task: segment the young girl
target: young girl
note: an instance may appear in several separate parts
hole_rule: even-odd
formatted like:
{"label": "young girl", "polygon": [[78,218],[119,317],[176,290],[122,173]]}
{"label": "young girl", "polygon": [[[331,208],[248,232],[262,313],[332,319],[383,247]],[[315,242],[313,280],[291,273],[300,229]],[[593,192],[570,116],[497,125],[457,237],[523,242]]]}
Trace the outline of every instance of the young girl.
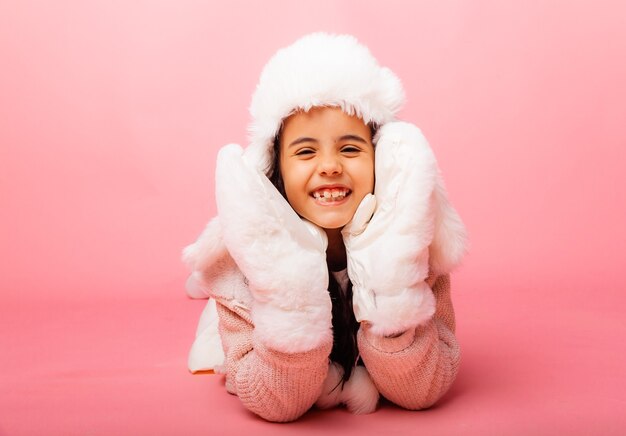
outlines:
{"label": "young girl", "polygon": [[184,249],[184,259],[193,271],[186,286],[190,297],[211,299],[201,317],[189,360],[190,371],[212,370],[225,375],[227,391],[237,395],[248,409],[269,421],[296,420],[314,405],[323,409],[344,403],[353,414],[374,412],[380,395],[403,408],[417,410],[431,406],[447,391],[456,376],[460,355],[450,294],[449,272],[459,263],[465,251],[465,232],[461,220],[448,202],[433,153],[417,127],[394,119],[405,98],[400,81],[390,70],[379,66],[367,49],[350,36],[315,33],[277,52],[265,67],[252,100],[251,144],[244,150],[234,143],[221,148],[216,163],[216,201],[219,215],[210,222],[196,243]]}

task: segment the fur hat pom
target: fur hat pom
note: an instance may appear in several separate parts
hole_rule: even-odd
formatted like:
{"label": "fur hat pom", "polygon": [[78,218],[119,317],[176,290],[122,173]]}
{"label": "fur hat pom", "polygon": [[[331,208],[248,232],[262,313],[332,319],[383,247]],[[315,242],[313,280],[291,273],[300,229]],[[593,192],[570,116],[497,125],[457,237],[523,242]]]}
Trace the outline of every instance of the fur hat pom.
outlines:
{"label": "fur hat pom", "polygon": [[250,106],[252,121],[249,127],[251,145],[265,151],[258,163],[261,170],[267,172],[271,164],[273,142],[280,129],[284,119],[298,110],[306,111],[319,106],[339,107],[348,114],[358,116],[366,123],[381,125],[393,120],[404,103],[405,98],[402,85],[398,77],[389,69],[380,66],[369,50],[350,35],[334,35],[320,32],[306,35],[291,45],[278,51],[264,67]]}

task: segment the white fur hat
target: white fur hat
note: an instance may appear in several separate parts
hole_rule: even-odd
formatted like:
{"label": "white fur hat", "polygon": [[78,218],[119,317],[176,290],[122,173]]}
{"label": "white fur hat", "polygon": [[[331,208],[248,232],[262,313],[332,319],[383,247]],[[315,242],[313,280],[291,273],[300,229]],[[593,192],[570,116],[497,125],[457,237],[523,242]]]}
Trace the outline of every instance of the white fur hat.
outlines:
{"label": "white fur hat", "polygon": [[249,109],[253,120],[249,126],[250,144],[245,154],[266,174],[272,164],[274,140],[280,129],[284,119],[298,110],[306,111],[317,106],[339,107],[348,114],[358,116],[367,124],[371,123],[380,126],[394,119],[405,100],[402,85],[398,77],[390,69],[380,66],[369,50],[350,35],[335,35],[324,33],[314,33],[302,37],[291,45],[279,50],[264,67]]}

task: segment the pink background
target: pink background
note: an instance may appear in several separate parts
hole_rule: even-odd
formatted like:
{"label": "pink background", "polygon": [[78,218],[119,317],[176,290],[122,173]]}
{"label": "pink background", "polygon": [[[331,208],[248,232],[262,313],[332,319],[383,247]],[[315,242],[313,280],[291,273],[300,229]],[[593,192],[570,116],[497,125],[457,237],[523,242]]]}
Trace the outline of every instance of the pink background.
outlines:
{"label": "pink background", "polygon": [[[626,9],[620,1],[407,2],[401,1],[230,2],[168,1],[5,1],[0,4],[0,335],[0,434],[203,434],[245,431],[281,433],[333,430],[344,433],[497,434],[622,434],[626,433],[624,278],[626,155]],[[262,67],[276,49],[315,29],[354,34],[403,79],[409,100],[400,117],[420,125],[435,149],[453,202],[469,228],[471,253],[453,279],[459,338],[465,354],[457,383],[437,408],[415,414],[386,404],[374,415],[355,417],[343,410],[312,412],[290,427],[267,424],[245,411],[236,398],[226,393],[218,376],[190,376],[185,360],[204,302],[188,300],[182,290],[187,271],[179,261],[181,248],[194,240],[214,210],[212,178],[216,151],[227,142],[245,143],[248,103]]]}

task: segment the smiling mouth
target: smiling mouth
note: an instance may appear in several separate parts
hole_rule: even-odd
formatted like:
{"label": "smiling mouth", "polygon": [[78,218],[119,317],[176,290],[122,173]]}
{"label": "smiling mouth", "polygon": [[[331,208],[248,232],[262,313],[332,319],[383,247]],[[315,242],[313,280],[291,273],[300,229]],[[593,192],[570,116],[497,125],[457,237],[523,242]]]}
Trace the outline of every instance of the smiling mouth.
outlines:
{"label": "smiling mouth", "polygon": [[311,195],[315,200],[321,203],[326,204],[338,203],[344,200],[350,195],[352,191],[346,188],[335,188],[331,189],[321,189],[313,192]]}

